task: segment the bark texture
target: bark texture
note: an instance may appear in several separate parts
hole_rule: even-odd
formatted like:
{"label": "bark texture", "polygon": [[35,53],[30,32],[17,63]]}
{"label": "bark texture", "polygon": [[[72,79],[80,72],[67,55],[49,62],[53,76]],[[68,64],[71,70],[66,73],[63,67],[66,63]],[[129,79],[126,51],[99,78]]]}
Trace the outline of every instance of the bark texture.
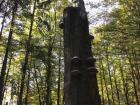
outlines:
{"label": "bark texture", "polygon": [[4,84],[6,72],[8,59],[9,52],[11,48],[12,39],[13,33],[14,22],[17,9],[18,4],[16,2],[13,8],[12,14],[12,18],[10,28],[8,39],[7,46],[6,46],[4,58],[1,70],[0,77],[0,105],[2,105],[3,98]]}
{"label": "bark texture", "polygon": [[97,81],[96,75],[97,71],[95,67],[95,60],[92,56],[91,45],[91,39],[93,38],[90,34],[89,36],[88,21],[86,14],[84,17],[81,15],[81,11],[80,8],[76,7],[67,7],[64,11],[64,24],[62,25],[60,25],[64,27],[64,54],[65,66],[65,70],[64,91],[64,95],[65,105],[100,105],[100,99],[98,90]]}

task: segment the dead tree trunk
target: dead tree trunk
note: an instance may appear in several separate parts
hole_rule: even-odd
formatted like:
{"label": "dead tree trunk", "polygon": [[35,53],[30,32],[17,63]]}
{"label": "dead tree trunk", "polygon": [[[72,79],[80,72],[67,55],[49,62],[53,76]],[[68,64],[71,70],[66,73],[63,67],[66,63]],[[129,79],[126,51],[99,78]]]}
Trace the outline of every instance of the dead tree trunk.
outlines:
{"label": "dead tree trunk", "polygon": [[65,75],[64,86],[64,95],[65,105],[100,105],[100,99],[98,90],[97,81],[96,75],[97,71],[95,67],[95,60],[92,56],[91,47],[91,39],[93,38],[90,34],[89,36],[88,21],[86,14],[85,16],[81,15],[81,13],[80,8],[76,7],[69,7],[64,10],[64,24],[62,25],[63,24],[59,25],[64,27],[64,52],[65,68],[65,72],[64,77]]}

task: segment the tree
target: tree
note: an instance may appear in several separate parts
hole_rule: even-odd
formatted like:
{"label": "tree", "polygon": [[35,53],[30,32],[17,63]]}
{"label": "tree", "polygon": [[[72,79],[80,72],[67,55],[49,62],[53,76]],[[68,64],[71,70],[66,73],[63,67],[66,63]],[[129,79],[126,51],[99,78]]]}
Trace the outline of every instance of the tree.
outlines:
{"label": "tree", "polygon": [[18,4],[17,3],[15,0],[13,9],[12,14],[12,18],[10,28],[8,39],[7,46],[5,52],[5,54],[2,66],[1,70],[0,81],[1,86],[0,87],[0,105],[2,105],[3,95],[4,93],[3,92],[4,88],[5,74],[7,66],[8,54],[10,49],[12,38],[13,33],[14,21],[17,9]]}
{"label": "tree", "polygon": [[27,46],[25,47],[27,47],[25,56],[25,60],[22,68],[22,76],[20,88],[20,91],[18,99],[18,105],[22,105],[23,103],[22,99],[23,99],[24,84],[26,73],[28,65],[28,61],[30,53],[30,48],[31,44],[30,46],[31,43],[32,31],[34,19],[34,17],[36,6],[36,0],[34,2],[33,12],[31,17],[31,21],[29,35],[27,43]]}
{"label": "tree", "polygon": [[87,16],[82,14],[86,14],[78,8],[70,7],[69,7],[64,10],[64,26],[63,24],[64,32],[64,50],[65,68],[65,72],[64,79],[65,77],[64,84],[64,94],[65,104],[68,105],[80,105],[84,104],[89,105],[100,105],[100,99],[98,91],[97,80],[96,75],[97,71],[95,67],[95,60],[96,59],[92,58],[91,45],[92,36],[89,35],[88,24]]}

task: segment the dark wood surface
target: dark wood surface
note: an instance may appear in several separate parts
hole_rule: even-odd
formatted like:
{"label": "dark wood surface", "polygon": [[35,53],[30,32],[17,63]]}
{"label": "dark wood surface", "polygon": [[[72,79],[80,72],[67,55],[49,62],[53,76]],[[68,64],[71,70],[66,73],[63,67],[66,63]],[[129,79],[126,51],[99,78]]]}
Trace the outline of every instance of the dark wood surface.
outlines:
{"label": "dark wood surface", "polygon": [[64,55],[65,65],[64,84],[64,99],[65,105],[100,105],[100,100],[97,83],[97,79],[96,77],[97,71],[95,67],[95,60],[92,56],[91,45],[91,41],[93,37],[89,35],[88,20],[86,15],[83,17],[82,13],[79,8],[75,7],[67,7],[64,11],[64,22],[63,26],[64,32]]}

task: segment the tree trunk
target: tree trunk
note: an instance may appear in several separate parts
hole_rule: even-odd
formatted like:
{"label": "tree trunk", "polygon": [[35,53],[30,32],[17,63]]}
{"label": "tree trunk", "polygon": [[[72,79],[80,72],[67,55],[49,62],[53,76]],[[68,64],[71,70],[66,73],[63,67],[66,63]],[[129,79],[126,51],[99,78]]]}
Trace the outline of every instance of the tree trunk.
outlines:
{"label": "tree trunk", "polygon": [[48,47],[48,52],[47,56],[48,58],[46,64],[47,62],[47,72],[46,81],[47,85],[46,94],[46,105],[52,105],[51,94],[51,80],[52,70],[51,72],[52,66],[51,61],[52,55],[52,51],[54,43],[55,37],[51,38],[50,36],[50,41]]}
{"label": "tree trunk", "polygon": [[5,1],[6,0],[2,0],[0,3],[0,13],[2,9],[2,5]]}
{"label": "tree trunk", "polygon": [[[115,83],[116,93],[117,94],[118,104],[121,105],[121,102],[120,102],[120,94],[119,94],[119,89],[118,88],[117,80],[115,75],[116,74],[116,70],[115,69],[113,69],[113,75],[114,75],[114,83]],[[114,68],[114,67],[113,67]]]}
{"label": "tree trunk", "polygon": [[9,6],[9,1],[7,1],[6,8],[4,13],[3,18],[1,25],[0,35],[0,39],[1,39],[4,26],[6,16],[7,12],[8,4]]}
{"label": "tree trunk", "polygon": [[[34,74],[35,74],[35,78],[34,78],[36,83],[36,86],[37,86],[37,91],[38,91],[38,99],[39,99],[39,105],[42,105],[42,101],[41,101],[41,93],[40,93],[40,88],[39,88],[38,80],[37,80],[37,70],[36,70],[35,62],[33,60]],[[41,80],[42,81],[42,80]],[[42,83],[43,83],[43,82]],[[43,89],[42,90],[43,90]]]}
{"label": "tree trunk", "polygon": [[[138,84],[139,86],[140,84],[140,78],[139,80],[140,76],[140,70],[139,65],[140,67],[139,60],[140,62],[139,55],[135,52],[138,52],[133,49],[135,48],[132,48],[132,57],[133,55],[132,62],[135,64],[131,67],[134,67],[136,69],[134,73],[135,73]],[[132,59],[130,58],[129,58],[130,60]],[[127,53],[127,52],[126,51],[126,53]],[[128,54],[127,55],[128,57]],[[139,89],[140,89],[140,88],[139,87]]]}
{"label": "tree trunk", "polygon": [[114,95],[113,90],[114,92],[113,87],[113,83],[112,82],[110,70],[109,57],[108,53],[106,51],[106,57],[107,67],[109,79],[111,89],[110,92],[111,90],[112,103],[114,105],[115,105],[114,100]]}
{"label": "tree trunk", "polygon": [[[34,72],[35,72],[35,81],[37,86],[37,91],[38,91],[38,94],[39,96],[38,97],[39,98],[39,105],[44,105],[45,102],[45,92],[44,91],[46,89],[46,84],[45,87],[42,86],[41,87],[39,87],[39,84],[37,79],[37,73],[38,73],[39,77],[42,77],[40,70],[38,70],[38,72],[37,72],[36,68],[37,69],[35,65],[35,62],[33,61],[33,65],[34,65]],[[44,80],[42,78],[40,78],[41,82],[43,84],[43,82]],[[40,91],[40,88],[41,88],[42,91]],[[43,95],[43,98],[42,98]],[[42,92],[43,91],[43,93]],[[44,88],[45,88],[45,89]]]}
{"label": "tree trunk", "polygon": [[5,76],[5,75],[7,67],[8,54],[11,46],[12,37],[13,33],[13,29],[14,25],[15,16],[17,9],[17,4],[15,1],[15,4],[13,8],[12,14],[12,18],[10,28],[8,39],[7,45],[4,58],[1,70],[0,81],[0,105],[2,105],[3,97],[3,93],[4,95],[3,91],[4,87],[4,83],[5,79],[4,80]]}
{"label": "tree trunk", "polygon": [[100,99],[98,91],[97,80],[96,75],[97,71],[95,67],[95,59],[92,58],[91,46],[91,42],[92,36],[89,35],[88,23],[87,16],[81,16],[81,12],[80,8],[69,7],[64,10],[64,57],[65,61],[64,88],[65,105],[100,105]]}
{"label": "tree trunk", "polygon": [[102,100],[101,98],[102,105],[105,105],[104,96],[104,91],[103,82],[103,78],[101,77],[103,77],[102,73],[101,69],[102,71],[101,67],[99,67],[100,69],[100,73],[99,71],[100,77],[101,89],[101,94],[102,98],[101,96]]}
{"label": "tree trunk", "polygon": [[111,105],[109,94],[108,88],[105,76],[105,71],[102,60],[100,60],[101,68],[103,73],[102,74],[105,86],[106,90],[107,94],[106,92],[108,103],[108,105]]}
{"label": "tree trunk", "polygon": [[27,86],[26,84],[27,88],[25,100],[25,105],[28,105],[29,102],[28,101],[29,96],[30,84],[30,71],[29,69],[28,73]]}
{"label": "tree trunk", "polygon": [[11,87],[11,96],[10,101],[10,105],[13,105],[13,98],[14,94],[13,96],[14,84],[14,80],[12,80]]}
{"label": "tree trunk", "polygon": [[22,76],[20,88],[20,93],[19,94],[18,101],[17,105],[23,105],[23,101],[22,100],[23,96],[24,86],[25,82],[24,84],[25,80],[26,72],[28,64],[28,60],[30,52],[30,46],[32,34],[33,23],[34,21],[34,17],[36,6],[36,0],[34,1],[34,5],[33,12],[31,19],[31,23],[30,28],[29,35],[27,43],[27,47],[25,56],[25,60],[22,68]]}
{"label": "tree trunk", "polygon": [[124,96],[125,94],[125,99],[126,103],[125,101],[126,105],[130,105],[129,98],[128,99],[128,94],[126,85],[127,85],[125,82],[123,70],[121,63],[120,65],[120,69],[121,77],[123,86]]}
{"label": "tree trunk", "polygon": [[58,82],[57,87],[58,85],[57,90],[57,105],[60,105],[60,98],[61,100],[60,95],[60,83],[61,73],[60,69],[61,71],[61,46],[62,48],[61,43],[61,35],[60,37],[60,43],[59,56],[59,62],[58,67],[59,65],[58,70],[58,80],[57,84]]}
{"label": "tree trunk", "polygon": [[130,70],[129,70],[132,76],[132,81],[134,88],[135,98],[136,96],[136,101],[137,105],[140,105],[139,98],[137,91],[137,89],[135,79],[134,71],[135,71],[133,67],[133,65],[130,58],[128,56],[128,58],[130,65]]}
{"label": "tree trunk", "polygon": [[[8,70],[7,70],[6,76],[5,76],[4,86],[6,86],[7,85],[8,77],[9,76],[10,67],[11,67],[12,54],[11,53],[10,60],[9,59]],[[4,94],[6,89],[4,88],[4,90],[3,90],[3,95],[2,98],[4,97]],[[2,100],[3,100],[3,99]]]}

